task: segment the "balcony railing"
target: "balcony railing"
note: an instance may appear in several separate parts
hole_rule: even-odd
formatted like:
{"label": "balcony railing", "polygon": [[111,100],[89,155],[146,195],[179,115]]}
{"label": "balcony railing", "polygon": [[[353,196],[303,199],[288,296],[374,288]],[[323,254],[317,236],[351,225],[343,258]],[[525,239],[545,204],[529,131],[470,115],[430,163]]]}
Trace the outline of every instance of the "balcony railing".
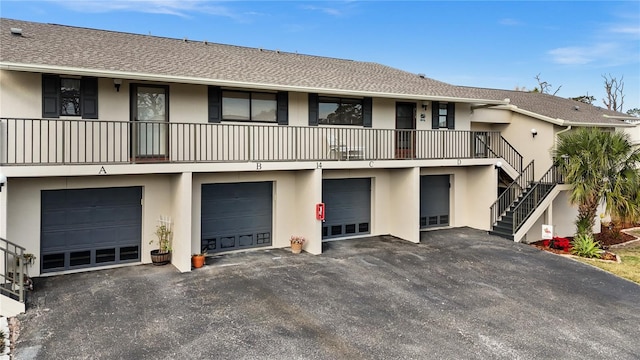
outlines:
{"label": "balcony railing", "polygon": [[405,130],[358,128],[195,123],[107,121],[52,119],[26,119],[2,118],[1,123],[0,164],[5,165],[39,165],[168,162],[183,162],[187,163],[210,162],[369,160],[434,159],[503,158],[515,168],[521,169],[521,156],[496,132],[486,132],[443,130]]}

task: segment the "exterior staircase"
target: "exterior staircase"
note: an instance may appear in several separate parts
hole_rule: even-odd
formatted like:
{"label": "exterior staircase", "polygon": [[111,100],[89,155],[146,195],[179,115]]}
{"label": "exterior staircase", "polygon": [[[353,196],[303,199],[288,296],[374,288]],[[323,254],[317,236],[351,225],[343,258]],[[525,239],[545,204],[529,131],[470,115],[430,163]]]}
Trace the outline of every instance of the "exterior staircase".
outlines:
{"label": "exterior staircase", "polygon": [[515,236],[535,211],[552,192],[557,185],[564,183],[564,177],[560,170],[555,165],[549,168],[547,172],[537,181],[533,181],[534,167],[533,160],[523,171],[507,188],[499,197],[491,207],[491,220],[492,228],[488,233],[511,240],[517,241],[521,240]]}
{"label": "exterior staircase", "polygon": [[11,317],[16,315],[25,311],[25,271],[26,265],[24,255],[26,249],[0,237],[0,316]]}

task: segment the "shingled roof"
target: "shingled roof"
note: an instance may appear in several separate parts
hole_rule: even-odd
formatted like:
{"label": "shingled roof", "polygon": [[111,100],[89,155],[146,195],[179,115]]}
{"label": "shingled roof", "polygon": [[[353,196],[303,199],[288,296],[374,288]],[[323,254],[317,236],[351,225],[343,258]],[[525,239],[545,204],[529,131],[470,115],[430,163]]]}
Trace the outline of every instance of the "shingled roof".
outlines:
{"label": "shingled roof", "polygon": [[458,87],[462,96],[475,96],[500,99],[509,99],[510,105],[515,106],[518,110],[533,113],[539,117],[562,125],[586,125],[609,126],[630,126],[620,119],[628,119],[632,118],[630,115],[623,113],[606,109],[570,99],[560,97],[542,93],[521,91],[466,87]]}
{"label": "shingled roof", "polygon": [[[544,94],[514,91],[456,86],[376,63],[331,58],[213,43],[92,29],[7,19],[0,19],[0,68],[26,71],[60,73],[161,81],[248,87],[260,89],[288,90],[337,94],[353,94],[369,96],[464,102],[486,105],[506,104],[506,97],[514,107],[533,113],[543,120],[551,120],[563,125],[578,124],[596,124],[602,126],[619,126],[625,123],[614,118],[623,118],[627,115],[567,99]],[[21,29],[21,35],[12,34],[11,28]]]}
{"label": "shingled roof", "polygon": [[[289,88],[301,91],[336,93],[341,91],[391,95],[395,94],[427,99],[450,98],[459,98],[458,88],[449,84],[376,63],[356,61],[220,44],[83,28],[6,19],[1,19],[1,40],[0,65],[27,65],[41,71],[62,72],[64,68],[90,70],[98,74],[112,73],[114,77],[134,74],[161,77],[167,80],[224,85],[240,84],[283,89]],[[10,28],[20,28],[23,35],[12,35]]]}

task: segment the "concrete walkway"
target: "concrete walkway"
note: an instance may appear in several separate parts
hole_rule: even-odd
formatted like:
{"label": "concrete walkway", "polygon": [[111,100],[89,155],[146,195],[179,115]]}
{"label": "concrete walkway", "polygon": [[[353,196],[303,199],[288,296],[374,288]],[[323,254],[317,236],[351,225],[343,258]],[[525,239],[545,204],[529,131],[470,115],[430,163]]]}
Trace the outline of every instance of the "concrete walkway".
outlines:
{"label": "concrete walkway", "polygon": [[21,316],[21,331],[15,359],[426,359],[639,359],[640,286],[581,263],[498,238],[476,230],[464,228],[423,233],[420,245],[388,237],[381,237],[326,243],[323,255],[292,255],[285,249],[253,251],[210,259],[206,267],[183,275],[170,266],[158,267],[147,265],[36,279],[34,292],[30,293],[27,313]]}

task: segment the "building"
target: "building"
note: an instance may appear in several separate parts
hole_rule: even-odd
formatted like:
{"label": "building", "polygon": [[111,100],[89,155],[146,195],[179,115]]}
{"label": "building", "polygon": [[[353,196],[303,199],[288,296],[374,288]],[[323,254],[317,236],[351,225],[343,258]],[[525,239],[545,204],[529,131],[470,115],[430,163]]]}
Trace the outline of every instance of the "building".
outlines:
{"label": "building", "polygon": [[[292,234],[306,237],[305,251],[314,254],[322,253],[322,241],[388,234],[417,243],[421,230],[465,226],[494,231],[513,199],[497,194],[515,179],[507,194],[515,194],[544,176],[551,167],[550,152],[557,134],[577,126],[625,127],[620,114],[549,95],[455,86],[379,64],[194,41],[2,19],[0,62],[0,171],[7,179],[0,193],[0,237],[37,256],[28,273],[38,276],[149,262],[158,218],[171,217],[173,229],[173,265],[181,271],[191,271],[190,255],[206,248],[210,254],[256,248],[287,248]],[[559,232],[571,234],[573,218],[561,185],[554,181],[528,214],[503,235],[522,242],[540,233],[537,224],[554,223]],[[325,203],[326,220],[316,219],[316,204]]]}

